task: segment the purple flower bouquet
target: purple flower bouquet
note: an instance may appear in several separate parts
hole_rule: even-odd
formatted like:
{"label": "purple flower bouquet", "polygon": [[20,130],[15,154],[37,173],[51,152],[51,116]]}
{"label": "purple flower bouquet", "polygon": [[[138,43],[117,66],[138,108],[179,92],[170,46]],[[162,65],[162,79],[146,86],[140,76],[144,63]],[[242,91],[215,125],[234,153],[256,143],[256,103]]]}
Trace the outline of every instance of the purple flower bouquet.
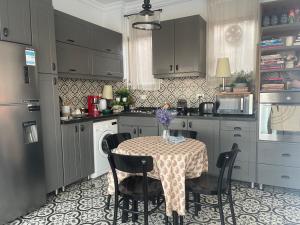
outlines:
{"label": "purple flower bouquet", "polygon": [[170,111],[166,109],[157,109],[156,112],[156,118],[159,123],[163,125],[165,129],[169,129],[168,128],[171,122],[174,118]]}

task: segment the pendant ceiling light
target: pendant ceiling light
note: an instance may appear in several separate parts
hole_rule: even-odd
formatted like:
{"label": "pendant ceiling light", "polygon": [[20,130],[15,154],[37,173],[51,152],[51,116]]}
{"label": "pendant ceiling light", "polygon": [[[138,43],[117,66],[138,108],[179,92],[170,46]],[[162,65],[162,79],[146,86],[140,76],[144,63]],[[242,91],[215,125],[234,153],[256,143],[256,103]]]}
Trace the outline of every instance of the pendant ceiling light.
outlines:
{"label": "pendant ceiling light", "polygon": [[134,29],[147,30],[157,30],[161,29],[160,18],[161,9],[157,10],[151,10],[152,7],[150,3],[150,0],[144,0],[144,4],[142,6],[143,10],[140,13],[136,14],[135,13],[135,18],[133,24],[132,22],[132,26]]}

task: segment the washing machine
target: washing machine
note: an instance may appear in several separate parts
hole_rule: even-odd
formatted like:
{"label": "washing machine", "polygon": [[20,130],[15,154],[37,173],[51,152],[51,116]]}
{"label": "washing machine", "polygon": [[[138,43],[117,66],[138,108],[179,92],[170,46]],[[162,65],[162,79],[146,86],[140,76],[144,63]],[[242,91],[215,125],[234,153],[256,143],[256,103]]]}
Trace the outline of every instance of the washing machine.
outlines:
{"label": "washing machine", "polygon": [[91,176],[91,178],[95,178],[100,176],[108,172],[110,167],[109,164],[107,157],[107,149],[105,141],[105,138],[109,135],[114,134],[118,132],[118,128],[117,121],[115,118],[114,120],[110,120],[98,122],[93,123],[93,129],[94,151],[94,159],[95,171]]}

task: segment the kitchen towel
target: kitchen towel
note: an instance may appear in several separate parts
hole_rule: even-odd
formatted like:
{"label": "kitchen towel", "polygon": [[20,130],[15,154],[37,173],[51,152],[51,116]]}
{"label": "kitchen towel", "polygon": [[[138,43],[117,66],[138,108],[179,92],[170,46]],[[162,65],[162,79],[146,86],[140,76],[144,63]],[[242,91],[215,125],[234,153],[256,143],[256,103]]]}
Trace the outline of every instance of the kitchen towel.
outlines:
{"label": "kitchen towel", "polygon": [[271,129],[275,131],[275,130],[280,131],[286,131],[299,132],[300,130],[300,106],[286,105],[274,105],[272,106],[271,117]]}

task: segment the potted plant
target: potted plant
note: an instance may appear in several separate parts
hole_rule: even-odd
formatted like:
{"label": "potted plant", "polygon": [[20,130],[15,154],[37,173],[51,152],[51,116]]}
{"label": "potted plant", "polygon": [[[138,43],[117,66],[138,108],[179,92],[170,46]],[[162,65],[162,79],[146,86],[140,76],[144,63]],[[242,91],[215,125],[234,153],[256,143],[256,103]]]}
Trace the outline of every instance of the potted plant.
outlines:
{"label": "potted plant", "polygon": [[114,105],[120,105],[124,107],[124,111],[129,111],[129,106],[133,104],[134,102],[132,97],[131,92],[129,89],[125,88],[120,88],[122,89],[117,90],[115,94],[116,96],[116,102],[115,100]]}
{"label": "potted plant", "polygon": [[250,72],[245,72],[243,69],[242,71],[235,73],[232,75],[236,77],[233,83],[234,85],[234,87],[239,88],[249,87],[249,86],[251,82],[253,77],[253,73],[252,71]]}

